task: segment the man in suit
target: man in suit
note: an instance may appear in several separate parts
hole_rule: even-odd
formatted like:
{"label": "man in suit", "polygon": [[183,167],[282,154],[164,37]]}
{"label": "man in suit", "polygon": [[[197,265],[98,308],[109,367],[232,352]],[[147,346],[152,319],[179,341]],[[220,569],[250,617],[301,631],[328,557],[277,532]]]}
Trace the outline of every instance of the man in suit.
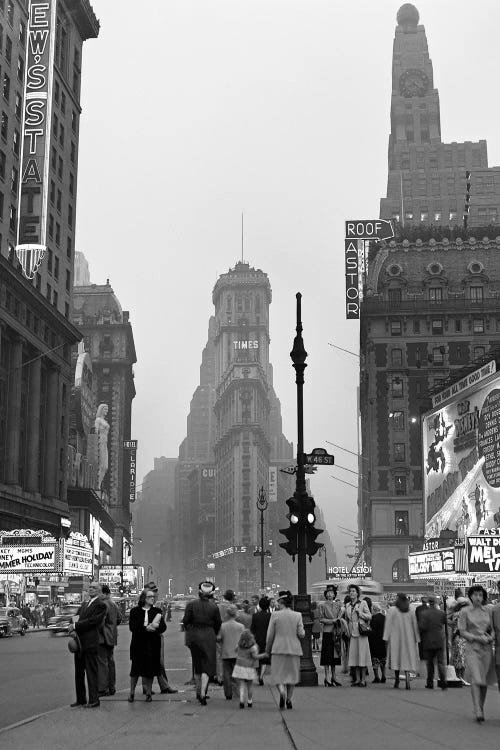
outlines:
{"label": "man in suit", "polygon": [[434,595],[429,595],[428,600],[429,606],[423,610],[417,621],[420,633],[423,650],[424,658],[427,664],[427,679],[425,687],[429,689],[433,689],[434,674],[434,660],[437,661],[439,680],[439,684],[442,690],[447,690],[447,685],[444,658],[445,640],[445,623],[446,617],[444,611],[440,610],[436,607],[436,599]]}
{"label": "man in suit", "polygon": [[[89,586],[89,599],[82,603],[78,611],[78,620],[74,626],[70,626],[70,633],[75,629],[80,641],[82,650],[74,654],[75,670],[76,701],[70,707],[82,706],[89,708],[99,707],[100,703],[98,693],[98,654],[100,633],[107,611],[107,604],[103,601],[101,585],[97,581],[92,581]],[[85,674],[87,678],[88,694],[88,704],[86,700]]]}
{"label": "man in suit", "polygon": [[116,672],[114,658],[114,648],[117,643],[118,634],[117,627],[121,622],[121,614],[117,606],[111,599],[109,586],[105,584],[102,587],[102,598],[108,608],[100,634],[98,656],[98,684],[99,696],[115,695]]}

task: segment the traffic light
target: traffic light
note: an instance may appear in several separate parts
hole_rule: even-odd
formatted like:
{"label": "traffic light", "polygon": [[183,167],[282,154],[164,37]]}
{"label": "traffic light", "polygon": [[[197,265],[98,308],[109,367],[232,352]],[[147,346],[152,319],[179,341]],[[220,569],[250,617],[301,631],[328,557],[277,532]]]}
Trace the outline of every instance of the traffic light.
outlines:
{"label": "traffic light", "polygon": [[312,558],[324,545],[315,541],[319,534],[323,533],[323,529],[315,529],[316,518],[315,513],[315,503],[313,498],[309,496],[303,500],[303,513],[305,536],[305,550],[311,563]]}
{"label": "traffic light", "polygon": [[287,516],[290,524],[288,528],[278,530],[287,538],[287,542],[280,543],[280,545],[294,560],[298,550],[298,538],[300,514],[299,509],[299,504],[296,498],[293,496],[286,501],[289,508]]}

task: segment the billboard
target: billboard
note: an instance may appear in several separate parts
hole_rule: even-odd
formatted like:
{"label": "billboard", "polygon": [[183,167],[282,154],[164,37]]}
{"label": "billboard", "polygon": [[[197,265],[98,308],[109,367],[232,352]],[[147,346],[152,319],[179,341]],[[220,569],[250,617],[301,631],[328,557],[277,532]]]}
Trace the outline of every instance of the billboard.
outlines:
{"label": "billboard", "polygon": [[[443,536],[442,531],[449,531],[461,538],[500,526],[500,374],[493,373],[481,381],[481,370],[477,370],[477,379],[450,395],[447,401],[439,403],[422,418],[423,477],[426,538]],[[490,365],[486,365],[483,369],[485,373],[491,372]]]}
{"label": "billboard", "polygon": [[8,546],[0,547],[0,572],[14,572],[21,573],[33,571],[40,572],[51,571],[55,571],[57,566],[56,545],[51,543],[50,545]]}
{"label": "billboard", "polygon": [[448,548],[444,549],[438,549],[430,551],[423,551],[415,553],[408,554],[409,570],[410,576],[428,576],[449,574],[455,572],[455,553],[454,548]]}
{"label": "billboard", "polygon": [[70,574],[79,574],[91,576],[93,571],[93,549],[86,538],[81,535],[72,534],[69,539],[62,540],[63,573]]}
{"label": "billboard", "polygon": [[127,440],[123,442],[124,463],[128,479],[128,484],[127,491],[129,504],[136,501],[136,464],[137,444],[137,440]]}
{"label": "billboard", "polygon": [[144,584],[143,566],[131,565],[106,565],[100,565],[99,572],[99,583],[108,585],[112,593],[117,593],[121,582],[121,576],[123,572],[123,582],[124,586],[128,586],[130,593],[135,593],[140,592]]}
{"label": "billboard", "polygon": [[24,275],[29,279],[33,279],[46,251],[47,215],[51,125],[52,82],[54,63],[57,0],[29,0],[26,57],[21,145],[21,175],[18,206],[17,237],[16,253]]}
{"label": "billboard", "polygon": [[498,573],[500,570],[500,529],[492,529],[490,533],[486,533],[468,536],[466,542],[468,570],[469,573]]}

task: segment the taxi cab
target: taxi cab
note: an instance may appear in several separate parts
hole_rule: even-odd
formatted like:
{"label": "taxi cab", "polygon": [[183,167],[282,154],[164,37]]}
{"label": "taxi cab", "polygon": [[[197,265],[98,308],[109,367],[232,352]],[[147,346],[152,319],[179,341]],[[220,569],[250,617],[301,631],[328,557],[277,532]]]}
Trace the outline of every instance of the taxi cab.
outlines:
{"label": "taxi cab", "polygon": [[16,633],[23,636],[25,635],[26,624],[21,612],[18,608],[11,606],[0,607],[0,636],[7,636]]}

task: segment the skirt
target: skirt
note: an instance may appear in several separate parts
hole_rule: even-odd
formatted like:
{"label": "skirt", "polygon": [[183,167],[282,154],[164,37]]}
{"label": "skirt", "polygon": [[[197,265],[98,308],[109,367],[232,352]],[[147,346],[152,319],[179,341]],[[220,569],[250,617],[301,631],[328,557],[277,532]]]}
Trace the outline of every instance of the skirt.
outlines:
{"label": "skirt", "polygon": [[369,640],[367,636],[360,636],[356,637],[352,636],[350,640],[348,663],[348,667],[368,667],[371,663],[371,658],[369,644]]}
{"label": "skirt", "polygon": [[285,654],[272,654],[271,659],[271,678],[273,684],[285,684],[296,685],[300,680],[300,656]]}
{"label": "skirt", "polygon": [[334,639],[334,633],[330,632],[324,632],[323,637],[320,658],[320,666],[333,666],[341,664],[341,639]]}
{"label": "skirt", "polygon": [[496,680],[495,663],[492,648],[490,644],[482,644],[465,642],[465,680],[473,685],[481,685],[483,686],[495,684]]}
{"label": "skirt", "polygon": [[253,681],[257,676],[255,667],[247,667],[239,665],[235,665],[232,675],[233,678]]}

